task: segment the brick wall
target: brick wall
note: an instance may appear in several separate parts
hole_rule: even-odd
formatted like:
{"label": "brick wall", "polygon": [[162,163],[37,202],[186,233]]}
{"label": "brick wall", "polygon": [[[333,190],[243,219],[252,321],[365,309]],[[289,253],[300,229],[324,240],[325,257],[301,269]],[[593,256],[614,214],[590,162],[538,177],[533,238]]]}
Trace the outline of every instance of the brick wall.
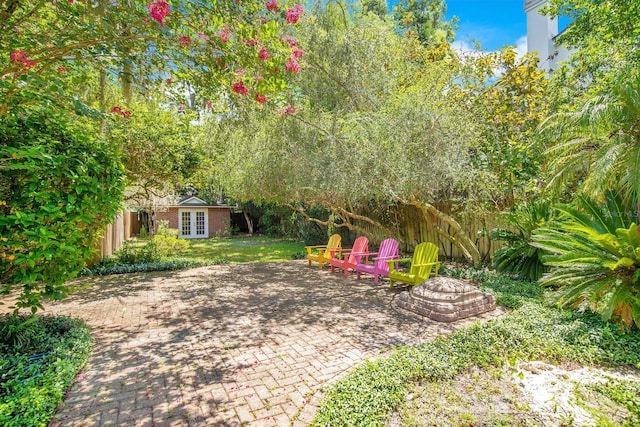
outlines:
{"label": "brick wall", "polygon": [[230,225],[231,213],[230,209],[226,208],[208,208],[208,233],[210,238],[215,237],[217,232],[226,234]]}
{"label": "brick wall", "polygon": [[178,208],[170,208],[165,211],[160,212],[156,212],[155,219],[155,226],[156,232],[159,221],[169,221],[169,228],[174,229],[178,229],[179,224],[178,221]]}

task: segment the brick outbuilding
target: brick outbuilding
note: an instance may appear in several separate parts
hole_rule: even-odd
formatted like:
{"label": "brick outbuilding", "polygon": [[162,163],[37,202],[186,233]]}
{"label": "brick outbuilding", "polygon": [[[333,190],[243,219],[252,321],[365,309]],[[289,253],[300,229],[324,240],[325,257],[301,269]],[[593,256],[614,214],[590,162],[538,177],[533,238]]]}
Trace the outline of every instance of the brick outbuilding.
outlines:
{"label": "brick outbuilding", "polygon": [[170,228],[179,230],[179,237],[191,239],[196,238],[210,238],[219,236],[228,235],[231,218],[231,207],[227,205],[209,205],[201,199],[191,196],[180,201],[174,206],[169,206],[162,210],[155,211],[155,227],[157,228],[159,221],[168,221],[169,227]]}

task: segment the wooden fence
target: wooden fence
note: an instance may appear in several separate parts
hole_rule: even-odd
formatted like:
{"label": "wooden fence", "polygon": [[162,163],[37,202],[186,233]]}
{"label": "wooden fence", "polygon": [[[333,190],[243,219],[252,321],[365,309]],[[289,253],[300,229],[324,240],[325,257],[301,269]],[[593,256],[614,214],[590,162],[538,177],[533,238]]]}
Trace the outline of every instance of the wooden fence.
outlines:
{"label": "wooden fence", "polygon": [[132,237],[135,231],[140,229],[140,227],[137,213],[124,210],[118,214],[112,223],[108,225],[97,245],[99,249],[99,259],[105,258],[113,255],[123,243],[123,242]]}
{"label": "wooden fence", "polygon": [[[362,221],[354,222],[360,227],[366,230],[373,242],[377,243],[388,237],[399,238],[404,244],[400,249],[406,253],[411,253],[416,245],[421,242],[431,242],[439,246],[440,256],[447,259],[463,259],[464,255],[451,241],[443,237],[435,230],[435,226],[452,233],[451,227],[442,221],[432,217],[425,219],[422,214],[417,208],[407,205],[402,205],[391,208],[384,214],[385,218],[374,218],[384,224],[396,224],[391,229],[395,235],[389,236],[378,227]],[[503,245],[503,242],[491,241],[488,237],[493,229],[506,226],[501,220],[500,214],[495,214],[484,216],[472,216],[462,219],[452,215],[457,219],[465,233],[476,245],[483,261],[488,261],[496,250]],[[438,209],[444,213],[451,215],[451,211],[445,206],[438,206]]]}

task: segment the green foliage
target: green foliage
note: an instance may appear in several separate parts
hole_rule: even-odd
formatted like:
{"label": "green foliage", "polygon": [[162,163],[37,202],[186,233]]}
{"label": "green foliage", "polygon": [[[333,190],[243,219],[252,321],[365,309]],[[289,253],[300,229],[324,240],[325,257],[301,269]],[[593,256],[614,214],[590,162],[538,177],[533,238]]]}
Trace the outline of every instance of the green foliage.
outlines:
{"label": "green foliage", "polygon": [[[492,322],[477,323],[447,337],[439,337],[435,341],[415,347],[406,347],[396,350],[391,356],[366,363],[329,389],[314,421],[314,426],[384,426],[390,414],[401,405],[409,387],[415,382],[438,381],[452,378],[459,373],[471,367],[501,366],[516,360],[543,360],[552,363],[571,362],[585,364],[601,364],[609,366],[640,366],[640,333],[636,331],[626,335],[594,316],[544,307],[540,303],[530,301],[522,304],[519,308]],[[511,289],[519,289],[520,285],[512,281]]]}
{"label": "green foliage", "polygon": [[498,229],[493,231],[489,237],[493,240],[506,241],[506,245],[498,249],[493,256],[494,265],[497,271],[506,274],[514,274],[518,279],[536,282],[546,272],[546,268],[542,262],[541,258],[543,251],[536,247],[531,245],[533,232],[537,229],[546,225],[552,218],[553,209],[550,202],[542,200],[522,204],[513,208],[507,217],[507,224],[517,231],[506,229]]}
{"label": "green foliage", "polygon": [[536,231],[533,245],[548,252],[543,258],[543,262],[552,269],[541,281],[542,285],[557,287],[551,301],[563,307],[574,307],[583,310],[588,309],[601,314],[605,320],[613,319],[628,327],[634,323],[640,327],[640,234],[637,227],[638,219],[636,212],[630,210],[619,197],[608,191],[604,203],[584,196],[578,197],[576,206],[562,205],[557,207],[561,214],[558,221]]}
{"label": "green foliage", "polygon": [[380,18],[384,18],[388,13],[388,6],[386,1],[382,0],[361,0],[362,8],[362,14],[366,15],[369,13],[376,15]]}
{"label": "green foliage", "polygon": [[622,425],[625,427],[639,425],[640,423],[640,383],[636,382],[631,382],[613,378],[609,378],[607,382],[590,384],[588,388],[613,401],[624,406],[628,412],[629,416]]}
{"label": "green foliage", "polygon": [[[461,103],[468,103],[473,112],[473,122],[478,128],[480,136],[472,141],[470,149],[472,154],[470,160],[475,167],[487,175],[487,180],[479,180],[478,185],[491,189],[491,196],[486,197],[492,204],[507,207],[536,196],[541,166],[544,160],[541,150],[534,144],[537,126],[548,116],[549,106],[548,82],[543,71],[537,67],[537,57],[529,54],[519,57],[513,47],[505,47],[502,51],[462,58],[470,65],[469,70],[462,77],[466,84],[461,86],[455,93]],[[493,75],[496,69],[503,71],[500,76]]]}
{"label": "green foliage", "polygon": [[191,122],[196,118],[195,113],[170,111],[145,99],[144,103],[138,102],[130,104],[129,108],[136,112],[126,119],[116,114],[111,114],[109,119],[105,123],[104,129],[108,139],[113,145],[118,147],[126,173],[128,190],[126,195],[129,200],[148,200],[153,195],[165,194],[182,186],[186,180],[198,170],[205,155],[202,148],[194,140]]}
{"label": "green foliage", "polygon": [[621,191],[631,204],[636,204],[640,199],[640,129],[636,123],[640,114],[640,72],[634,70],[616,75],[616,84],[609,90],[595,96],[589,96],[582,100],[578,111],[562,112],[551,117],[542,125],[540,137],[547,145],[549,185],[558,190],[577,187],[578,191],[600,198],[606,190]]}
{"label": "green foliage", "polygon": [[180,254],[188,248],[189,244],[187,240],[178,238],[178,230],[172,230],[165,226],[159,225],[158,232],[151,240],[143,241],[142,245],[139,242],[130,240],[124,242],[114,255],[114,260],[117,264],[126,265],[158,263],[167,259],[168,257]]}
{"label": "green foliage", "polygon": [[34,312],[41,307],[40,298],[62,298],[68,291],[65,281],[74,277],[92,256],[96,235],[118,212],[124,188],[122,168],[114,151],[106,144],[91,139],[56,115],[34,112],[27,116],[4,115],[0,127],[0,284],[0,294],[8,294],[18,285],[22,290],[16,304],[17,308],[29,308]]}
{"label": "green foliage", "polygon": [[[481,214],[504,207],[538,190],[534,181],[542,160],[539,149],[530,146],[530,135],[545,113],[545,79],[530,57],[521,60],[510,50],[477,58],[458,55],[445,43],[430,51],[415,38],[399,36],[391,20],[383,20],[374,14],[361,15],[347,2],[314,3],[300,33],[308,67],[296,83],[300,87],[295,93],[295,114],[272,115],[262,111],[248,111],[208,122],[202,139],[208,139],[220,184],[236,200],[264,201],[308,207],[318,205],[326,209],[341,227],[370,237],[397,236],[403,223],[397,212],[400,205],[416,205],[429,225],[447,223],[436,231],[461,249],[470,262],[479,264],[481,258],[474,236],[466,236],[459,225],[464,214]],[[434,206],[447,206],[448,216]],[[506,70],[501,78],[494,71],[499,68]],[[427,2],[434,5],[437,18],[439,2]]]}
{"label": "green foliage", "polygon": [[[571,66],[564,71],[568,74],[567,82],[580,90],[583,85],[606,87],[615,83],[620,75],[637,68],[640,61],[640,51],[637,47],[637,41],[640,34],[640,4],[635,0],[614,0],[602,1],[580,0],[552,0],[547,10],[550,15],[567,17],[572,23],[558,36],[558,42],[575,50],[570,59]],[[565,76],[557,76],[564,80]]]}
{"label": "green foliage", "polygon": [[158,243],[155,238],[144,243],[145,244],[140,245],[133,241],[125,241],[121,247],[113,255],[118,264],[131,265],[141,263],[159,262],[162,258]]}
{"label": "green foliage", "polygon": [[64,317],[15,316],[5,315],[0,318],[0,425],[13,426],[46,426],[78,372],[86,364],[91,348],[91,339],[88,328],[81,320]]}
{"label": "green foliage", "polygon": [[[321,244],[325,244],[328,235],[327,228],[313,222],[306,221],[301,215],[287,207],[270,204],[263,204],[258,226],[258,230],[271,237],[281,237],[303,241],[306,245]],[[310,216],[322,220],[327,220],[329,213],[321,206],[310,206],[305,210]]]}
{"label": "green foliage", "polygon": [[191,268],[195,268],[207,265],[225,264],[227,261],[223,259],[218,259],[205,262],[203,261],[184,259],[167,259],[169,260],[145,262],[141,261],[130,264],[122,264],[115,261],[106,260],[82,271],[82,275],[95,275],[99,276],[104,275],[144,272],[159,271],[169,271],[186,269]]}
{"label": "green foliage", "polygon": [[[192,98],[203,108],[206,99],[218,99],[221,87],[230,93],[230,84],[239,77],[234,73],[241,68],[245,72],[241,78],[252,92],[266,93],[280,92],[286,85],[287,75],[281,72],[292,51],[284,35],[293,35],[296,27],[285,23],[285,11],[293,2],[279,3],[281,13],[267,13],[264,2],[255,0],[245,1],[240,8],[235,3],[219,2],[184,2],[174,4],[162,23],[156,22],[147,7],[151,1],[126,3],[44,2],[37,0],[25,0],[4,5],[0,28],[0,116],[11,108],[18,108],[35,102],[59,106],[78,113],[90,111],[81,103],[84,96],[92,102],[96,99],[105,104],[104,81],[120,82],[124,99],[130,99],[134,87],[148,93],[158,92],[167,93],[164,79],[170,75],[174,84],[183,83],[198,87],[200,99]],[[22,62],[9,59],[14,50],[21,50],[34,65],[25,66]],[[264,61],[256,58],[259,46],[266,46],[271,57]],[[222,41],[219,32],[228,29],[228,41]],[[257,38],[258,46],[244,42]],[[98,109],[107,110],[114,105],[100,105]],[[186,102],[184,87],[181,98]]]}
{"label": "green foliage", "polygon": [[455,32],[457,29],[458,18],[454,17],[449,21],[445,21],[445,16],[447,8],[445,0],[402,0],[393,7],[393,16],[398,21],[398,26],[404,34],[410,34],[415,37],[424,45],[428,47],[435,47],[445,42],[452,42],[455,36]]}

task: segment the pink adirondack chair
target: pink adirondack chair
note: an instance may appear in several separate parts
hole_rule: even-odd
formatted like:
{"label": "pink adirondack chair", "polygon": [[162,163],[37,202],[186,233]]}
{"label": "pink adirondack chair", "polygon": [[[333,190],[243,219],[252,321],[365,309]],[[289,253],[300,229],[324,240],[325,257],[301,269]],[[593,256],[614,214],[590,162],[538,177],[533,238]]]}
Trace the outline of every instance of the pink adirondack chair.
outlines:
{"label": "pink adirondack chair", "polygon": [[360,236],[355,241],[353,247],[349,250],[341,250],[342,257],[341,259],[337,258],[331,258],[330,263],[332,273],[335,268],[342,269],[345,277],[347,277],[350,269],[355,270],[357,264],[360,263],[361,258],[368,254],[368,237]]}
{"label": "pink adirondack chair", "polygon": [[[374,283],[378,284],[380,277],[388,277],[389,273],[389,267],[387,263],[388,260],[399,259],[398,243],[395,239],[389,238],[381,242],[378,252],[369,254],[361,259],[362,262],[356,265],[357,276],[359,280],[362,273],[370,274],[374,276]],[[377,255],[372,259],[373,263],[369,265],[369,257],[373,255]]]}

